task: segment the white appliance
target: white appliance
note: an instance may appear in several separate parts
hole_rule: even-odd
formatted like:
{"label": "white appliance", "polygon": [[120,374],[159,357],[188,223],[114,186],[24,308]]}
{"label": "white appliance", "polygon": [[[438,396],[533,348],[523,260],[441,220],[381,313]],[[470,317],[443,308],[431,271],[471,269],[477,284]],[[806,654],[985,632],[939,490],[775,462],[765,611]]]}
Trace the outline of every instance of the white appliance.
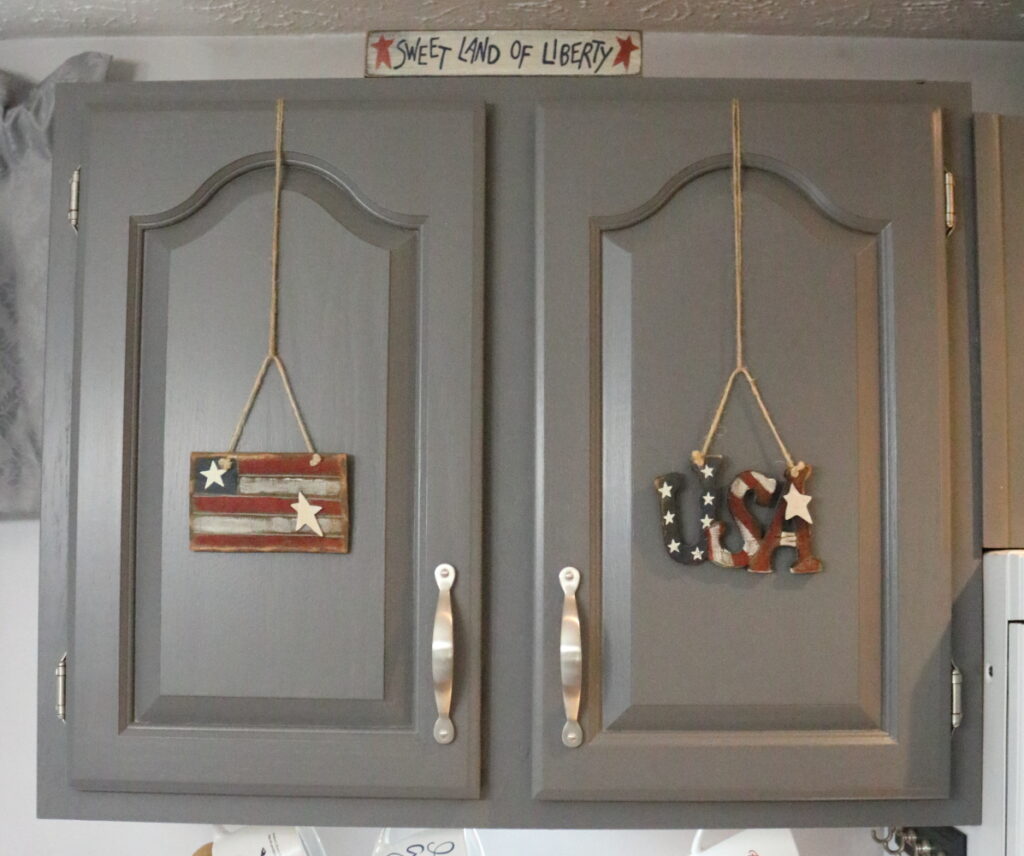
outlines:
{"label": "white appliance", "polygon": [[981,826],[964,828],[968,838],[968,852],[992,856],[1021,856],[1024,852],[1024,699],[1024,549],[988,552],[984,558],[984,637],[985,655],[983,781],[983,817]]}

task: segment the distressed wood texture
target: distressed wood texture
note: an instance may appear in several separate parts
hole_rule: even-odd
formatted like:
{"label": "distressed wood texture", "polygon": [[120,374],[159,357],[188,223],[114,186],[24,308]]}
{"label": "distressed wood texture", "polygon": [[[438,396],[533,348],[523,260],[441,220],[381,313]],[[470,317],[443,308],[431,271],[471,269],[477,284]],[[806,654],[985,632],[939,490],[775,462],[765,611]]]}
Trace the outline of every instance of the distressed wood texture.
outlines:
{"label": "distressed wood texture", "polygon": [[347,454],[328,454],[311,457],[310,453],[234,453],[228,456],[215,452],[193,452],[190,459],[189,528],[190,548],[195,551],[349,553],[349,499]]}
{"label": "distressed wood texture", "polygon": [[1024,339],[1019,332],[1024,328],[1024,194],[1024,118],[981,113],[975,117],[975,147],[977,186],[978,269],[980,298],[984,514],[984,547],[995,549],[1024,547],[1024,396]]}

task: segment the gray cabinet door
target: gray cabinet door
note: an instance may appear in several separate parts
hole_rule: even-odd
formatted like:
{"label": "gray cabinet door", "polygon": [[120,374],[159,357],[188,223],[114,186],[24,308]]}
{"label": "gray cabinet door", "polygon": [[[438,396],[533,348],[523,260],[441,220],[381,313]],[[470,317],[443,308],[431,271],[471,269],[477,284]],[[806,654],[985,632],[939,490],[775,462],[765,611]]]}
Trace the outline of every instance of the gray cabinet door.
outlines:
{"label": "gray cabinet door", "polygon": [[[725,801],[942,798],[950,793],[951,504],[954,491],[969,491],[970,473],[951,468],[950,322],[943,198],[942,115],[927,105],[765,101],[744,101],[746,357],[794,456],[813,464],[813,545],[825,568],[819,574],[791,575],[794,550],[780,549],[771,574],[674,562],[663,544],[655,477],[674,471],[686,474],[680,510],[687,542],[700,539],[698,481],[689,466],[690,451],[699,448],[734,360],[729,101],[550,102],[538,114],[538,540],[533,787],[540,799]],[[725,458],[718,483],[724,491],[743,469],[781,477],[783,460],[746,388],[739,384],[714,446]],[[564,747],[558,639],[563,596],[557,575],[565,565],[579,568],[583,651],[582,746]]]}
{"label": "gray cabinet door", "polygon": [[[195,451],[224,450],[267,347],[274,124],[274,99],[240,99],[224,87],[186,93],[84,92],[79,270],[80,331],[76,394],[69,717],[71,781],[80,789],[264,795],[467,798],[479,793],[480,696],[480,427],[483,111],[472,103],[289,100],[287,105],[281,242],[279,346],[307,424],[320,451],[349,455],[350,551],[344,554],[194,552],[189,549],[189,455]],[[442,562],[455,566],[454,742],[440,746],[432,734],[437,715],[431,667],[432,630],[438,595],[433,569]],[[283,386],[272,371],[250,417],[240,451],[298,452],[304,450]]]}

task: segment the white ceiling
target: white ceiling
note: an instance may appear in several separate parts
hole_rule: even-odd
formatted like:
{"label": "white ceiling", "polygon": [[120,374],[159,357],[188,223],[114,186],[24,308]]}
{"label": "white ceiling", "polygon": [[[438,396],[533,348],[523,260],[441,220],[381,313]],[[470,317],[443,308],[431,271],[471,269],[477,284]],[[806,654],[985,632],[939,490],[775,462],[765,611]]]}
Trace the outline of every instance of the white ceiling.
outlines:
{"label": "white ceiling", "polygon": [[781,34],[862,35],[988,39],[1024,39],[1024,0],[378,0],[99,0],[0,0],[0,38],[27,36],[87,35],[256,34],[354,32],[370,29],[461,28],[630,28],[655,30]]}

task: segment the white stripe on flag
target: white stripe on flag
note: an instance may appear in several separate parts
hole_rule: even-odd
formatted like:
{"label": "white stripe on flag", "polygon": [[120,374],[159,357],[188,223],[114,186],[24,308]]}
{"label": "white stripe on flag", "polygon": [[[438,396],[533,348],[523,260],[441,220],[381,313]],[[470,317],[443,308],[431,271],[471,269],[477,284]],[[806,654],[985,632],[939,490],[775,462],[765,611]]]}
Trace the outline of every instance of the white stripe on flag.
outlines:
{"label": "white stripe on flag", "polygon": [[257,476],[240,476],[238,493],[248,495],[297,495],[300,490],[309,498],[336,496],[340,494],[340,479],[336,478],[269,477]]}
{"label": "white stripe on flag", "polygon": [[[296,517],[248,515],[225,515],[206,514],[194,516],[191,523],[193,533],[227,535],[291,534],[296,532]],[[339,535],[341,531],[341,519],[337,517],[317,516],[324,535]],[[302,532],[311,531],[304,527]]]}

